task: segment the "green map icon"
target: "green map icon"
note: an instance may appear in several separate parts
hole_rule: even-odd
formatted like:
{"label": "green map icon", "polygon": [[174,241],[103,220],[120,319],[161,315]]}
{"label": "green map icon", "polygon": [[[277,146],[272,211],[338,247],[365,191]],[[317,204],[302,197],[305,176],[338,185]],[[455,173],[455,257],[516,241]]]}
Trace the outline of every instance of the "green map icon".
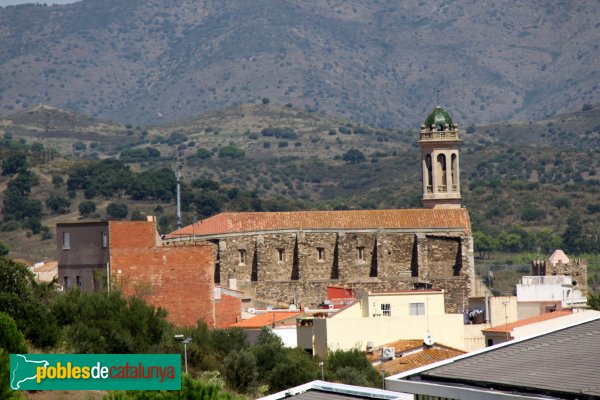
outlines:
{"label": "green map icon", "polygon": [[47,367],[50,363],[45,360],[33,360],[27,357],[29,355],[15,354],[10,354],[10,361],[11,370],[10,375],[10,385],[13,390],[19,390],[22,383],[31,380],[35,380],[37,376],[37,367]]}

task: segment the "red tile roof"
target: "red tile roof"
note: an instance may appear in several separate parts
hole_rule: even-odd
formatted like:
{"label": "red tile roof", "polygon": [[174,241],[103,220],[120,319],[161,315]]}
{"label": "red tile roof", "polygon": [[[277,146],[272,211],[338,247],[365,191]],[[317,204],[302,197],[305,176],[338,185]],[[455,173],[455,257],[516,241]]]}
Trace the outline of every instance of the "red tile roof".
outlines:
{"label": "red tile roof", "polygon": [[179,236],[204,236],[259,231],[326,229],[459,229],[468,234],[472,231],[467,210],[463,208],[456,209],[412,209],[378,210],[313,211],[273,212],[244,212],[234,213],[230,212],[222,213],[182,228],[169,234],[167,238],[175,238]]}
{"label": "red tile roof", "polygon": [[[426,348],[421,351],[404,355],[383,363],[383,367],[386,374],[391,375],[396,374],[444,360],[464,354],[466,352],[444,346],[433,345],[435,347]],[[377,369],[381,370],[381,364],[379,364]]]}
{"label": "red tile roof", "polygon": [[230,326],[231,327],[237,327],[247,329],[256,329],[270,326],[287,319],[294,318],[301,314],[301,312],[266,312],[268,313],[261,314],[251,318],[240,321]]}
{"label": "red tile roof", "polygon": [[507,324],[500,325],[482,330],[482,332],[499,333],[511,332],[514,328],[528,325],[572,314],[572,310],[562,310],[543,314],[533,317],[517,321]]}

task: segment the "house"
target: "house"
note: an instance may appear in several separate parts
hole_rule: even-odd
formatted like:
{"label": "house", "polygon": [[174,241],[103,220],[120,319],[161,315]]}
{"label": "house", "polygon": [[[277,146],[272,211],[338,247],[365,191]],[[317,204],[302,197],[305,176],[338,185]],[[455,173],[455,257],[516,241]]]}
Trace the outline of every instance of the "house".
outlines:
{"label": "house", "polygon": [[285,347],[295,348],[297,345],[296,320],[302,313],[298,311],[290,310],[279,310],[275,311],[268,311],[257,315],[251,318],[245,319],[231,325],[228,327],[235,328],[239,328],[243,329],[250,344],[255,342],[262,329],[267,328],[271,330],[276,335],[280,337]]}
{"label": "house", "polygon": [[505,342],[509,340],[519,339],[523,337],[529,336],[546,331],[554,327],[558,327],[568,325],[577,321],[589,319],[594,315],[600,315],[600,312],[591,310],[562,310],[542,314],[529,318],[520,320],[507,324],[499,325],[482,330],[486,340],[486,345],[490,346]]}
{"label": "house", "polygon": [[445,312],[444,301],[444,290],[426,290],[375,292],[362,292],[358,301],[324,318],[307,317],[298,320],[298,345],[311,353],[324,357],[330,349],[340,349],[345,350],[357,347],[363,349],[376,347],[400,339],[424,338],[427,334],[435,341],[460,349],[465,348],[463,314]]}
{"label": "house", "polygon": [[58,261],[44,261],[32,265],[29,269],[33,274],[37,282],[49,283],[58,278]]}
{"label": "house", "polygon": [[157,231],[155,218],[149,216],[147,221],[112,221],[57,224],[57,244],[59,277],[66,290],[77,288],[84,291],[119,289],[126,295],[139,297],[156,306],[167,310],[169,320],[179,326],[192,326],[201,318],[212,328],[225,327],[240,320],[242,293],[233,289],[214,285],[214,250],[212,245],[207,243],[164,243]]}
{"label": "house", "polygon": [[587,306],[587,262],[583,260],[570,260],[562,250],[558,249],[554,251],[547,261],[536,260],[532,262],[531,276],[523,276],[517,287],[516,293],[519,304],[519,312],[520,318],[532,317],[548,312],[569,308],[581,308]]}
{"label": "house", "polygon": [[58,272],[58,280],[65,290],[77,288],[83,291],[92,291],[105,289],[108,284],[109,260],[109,242],[108,238],[109,230],[109,222],[104,221],[100,222],[58,223],[56,229]]}
{"label": "house", "polygon": [[550,398],[573,399],[587,399],[600,398],[600,360],[597,356],[600,345],[600,316],[595,314],[589,318],[559,327],[531,336],[507,342],[386,378],[386,389],[415,395],[416,399],[519,399],[546,399]]}
{"label": "house", "polygon": [[283,399],[304,400],[368,400],[414,400],[414,395],[399,393],[386,390],[343,384],[327,382],[319,380],[316,380],[311,382],[273,394],[261,398],[258,400],[279,400]]}
{"label": "house", "polygon": [[314,211],[275,212],[224,212],[182,228],[167,235],[165,240],[173,243],[203,241],[213,243],[216,252],[215,283],[245,292],[243,302],[263,301],[286,306],[293,304],[300,308],[315,308],[325,297],[328,286],[341,286],[370,291],[399,291],[433,287],[444,290],[446,312],[452,313],[462,312],[468,298],[473,295],[475,276],[474,271],[473,240],[468,210],[462,207],[458,149],[461,142],[459,131],[447,111],[438,106],[426,117],[419,134],[419,142],[421,161],[419,168],[422,178],[422,209]]}
{"label": "house", "polygon": [[414,339],[412,340],[400,340],[385,344],[379,348],[367,350],[367,358],[378,370],[383,371],[387,376],[414,369],[440,361],[466,353],[463,351],[437,343],[424,343],[423,339]]}

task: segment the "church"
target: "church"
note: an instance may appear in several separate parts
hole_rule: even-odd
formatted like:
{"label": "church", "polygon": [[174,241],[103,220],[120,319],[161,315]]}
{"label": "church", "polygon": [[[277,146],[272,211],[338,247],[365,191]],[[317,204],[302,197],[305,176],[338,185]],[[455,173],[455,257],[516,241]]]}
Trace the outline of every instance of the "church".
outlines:
{"label": "church", "polygon": [[406,291],[432,288],[445,290],[445,312],[462,312],[474,290],[475,281],[472,232],[468,211],[461,205],[459,147],[461,140],[457,127],[446,110],[438,105],[426,118],[420,130],[419,144],[421,156],[422,180],[422,209],[268,212],[224,212],[175,231],[166,236],[165,242],[213,242],[215,254],[214,281],[222,287],[243,292],[242,302],[275,304],[280,306],[315,307],[325,300],[328,286],[340,286],[359,291]]}

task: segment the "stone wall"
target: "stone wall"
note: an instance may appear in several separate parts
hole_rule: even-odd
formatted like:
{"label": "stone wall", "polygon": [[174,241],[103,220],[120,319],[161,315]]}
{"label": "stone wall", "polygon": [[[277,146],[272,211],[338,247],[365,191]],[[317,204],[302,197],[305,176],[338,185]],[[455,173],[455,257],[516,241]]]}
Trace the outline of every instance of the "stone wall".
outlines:
{"label": "stone wall", "polygon": [[358,290],[385,291],[410,289],[427,286],[446,290],[446,309],[450,312],[460,312],[471,292],[471,285],[474,274],[471,238],[452,233],[419,233],[373,230],[364,232],[302,232],[289,232],[239,235],[220,239],[217,246],[219,263],[215,279],[225,287],[231,278],[235,279],[237,289],[243,291],[248,297],[276,302],[282,305],[297,304],[313,308],[326,298],[326,288],[330,285],[341,285]]}
{"label": "stone wall", "polygon": [[564,275],[572,277],[573,287],[581,291],[584,296],[588,296],[588,267],[587,260],[583,259],[571,259],[567,265],[559,262],[553,265],[545,260],[534,260],[532,263],[532,275]]}

